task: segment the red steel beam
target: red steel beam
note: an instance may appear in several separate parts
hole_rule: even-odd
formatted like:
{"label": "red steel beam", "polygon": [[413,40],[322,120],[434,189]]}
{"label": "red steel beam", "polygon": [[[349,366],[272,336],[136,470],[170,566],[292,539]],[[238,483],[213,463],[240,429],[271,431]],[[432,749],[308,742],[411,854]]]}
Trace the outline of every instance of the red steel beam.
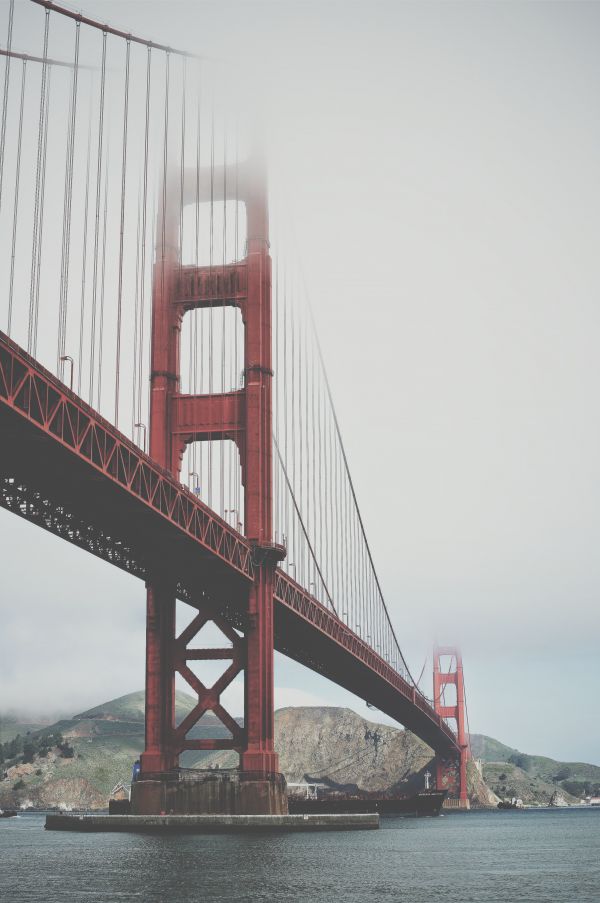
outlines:
{"label": "red steel beam", "polygon": [[[334,642],[337,647],[361,662],[371,672],[396,693],[400,695],[408,706],[419,710],[420,714],[415,723],[422,723],[425,727],[428,737],[424,739],[435,747],[459,749],[456,736],[442,718],[416,688],[410,684],[385,660],[333,613],[279,568],[276,573],[274,597],[278,604],[292,610],[294,614],[310,624],[312,628]],[[380,699],[372,697],[368,700],[379,707],[383,704]],[[411,730],[419,733],[418,727],[411,726]]]}
{"label": "red steel beam", "polygon": [[171,400],[171,434],[179,437],[185,442],[231,437],[245,430],[245,393],[240,391],[220,394],[194,395],[172,395]]}
{"label": "red steel beam", "polygon": [[245,260],[236,263],[220,266],[182,266],[178,268],[174,283],[174,300],[181,305],[184,310],[215,306],[240,306],[247,298],[247,262]]}
{"label": "red steel beam", "polygon": [[88,464],[94,470],[116,483],[155,513],[165,519],[248,580],[253,580],[252,545],[178,481],[146,455],[133,443],[4,334],[0,331],[0,403],[27,420]]}
{"label": "red steel beam", "polygon": [[107,24],[83,15],[73,10],[61,6],[51,0],[30,0],[35,4],[43,7],[50,11],[64,16],[78,22],[131,42],[140,44],[152,49],[193,59],[204,60],[210,60],[211,58],[157,43],[115,28]]}

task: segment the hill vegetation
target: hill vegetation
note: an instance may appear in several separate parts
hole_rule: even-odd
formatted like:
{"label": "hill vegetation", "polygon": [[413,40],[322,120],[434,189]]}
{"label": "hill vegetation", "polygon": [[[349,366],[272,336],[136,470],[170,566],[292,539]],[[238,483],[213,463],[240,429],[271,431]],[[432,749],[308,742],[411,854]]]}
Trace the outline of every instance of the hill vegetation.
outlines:
{"label": "hill vegetation", "polygon": [[484,780],[497,795],[509,797],[516,796],[521,798],[526,802],[541,802],[558,790],[568,802],[575,803],[587,795],[600,795],[600,766],[584,763],[563,762],[542,756],[526,754],[482,735],[471,735],[471,748],[474,756],[482,760]]}
{"label": "hill vegetation", "polygon": [[[24,729],[27,723],[14,720],[4,726],[4,741],[0,746],[0,807],[25,805],[105,808],[112,789],[119,781],[129,782],[133,763],[144,748],[144,693],[137,691],[53,724]],[[366,720],[349,709],[312,707],[279,709],[275,718],[276,741],[281,767],[289,782],[314,781],[338,788],[393,791],[408,794],[424,787],[426,771],[434,772],[433,753],[429,747],[408,731]],[[600,791],[600,767],[579,763],[565,763],[539,756],[530,756],[483,735],[471,736],[473,755],[481,761],[481,774],[473,762],[469,769],[469,792],[474,805],[496,805],[497,797],[518,796],[528,803],[547,805],[557,789],[570,802],[578,801],[584,793]],[[238,757],[230,751],[208,753],[188,752],[182,758],[182,765],[189,767],[236,767]],[[229,736],[225,728],[212,713],[207,713],[190,733],[190,737]],[[176,718],[178,723],[192,710],[196,699],[183,692],[176,693]]]}
{"label": "hill vegetation", "polygon": [[18,735],[22,735],[39,730],[51,725],[56,719],[52,718],[46,719],[30,717],[25,718],[18,715],[13,712],[8,713],[0,713],[0,744],[4,743],[12,739]]}

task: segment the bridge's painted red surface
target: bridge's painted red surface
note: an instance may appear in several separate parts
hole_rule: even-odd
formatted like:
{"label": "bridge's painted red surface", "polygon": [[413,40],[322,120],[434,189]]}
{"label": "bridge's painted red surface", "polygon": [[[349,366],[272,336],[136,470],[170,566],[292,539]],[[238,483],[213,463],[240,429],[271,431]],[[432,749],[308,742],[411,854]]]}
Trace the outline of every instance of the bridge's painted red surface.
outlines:
{"label": "bridge's painted red surface", "polygon": [[[157,249],[153,287],[150,437],[150,456],[178,478],[185,448],[190,442],[231,440],[236,444],[241,462],[246,536],[253,550],[254,579],[238,592],[239,607],[245,612],[244,655],[238,649],[242,641],[231,636],[234,660],[213,687],[206,687],[185,663],[182,643],[174,636],[174,612],[176,600],[176,576],[167,562],[159,562],[148,584],[146,683],[146,749],[142,756],[142,773],[163,773],[177,766],[180,752],[189,747],[186,732],[210,708],[232,733],[232,741],[211,740],[211,748],[234,744],[240,753],[240,767],[247,772],[270,774],[278,772],[278,758],[274,748],[274,632],[273,599],[276,564],[286,553],[272,543],[272,420],[271,260],[269,253],[266,177],[263,163],[257,159],[246,164],[240,180],[235,171],[226,171],[222,191],[245,203],[248,241],[246,259],[229,267],[181,267],[179,231],[183,204],[204,201],[204,196],[188,199],[183,191],[165,191],[157,229]],[[244,383],[239,391],[201,396],[180,394],[180,338],[183,315],[191,309],[235,304],[240,310],[244,327]],[[221,693],[242,668],[245,676],[244,730],[242,734],[220,700]],[[198,705],[181,727],[175,727],[175,675],[178,670],[198,695]],[[201,622],[215,621],[215,611],[208,601],[201,607]],[[211,649],[196,649],[195,660],[212,659]]]}
{"label": "bridge's painted red surface", "polygon": [[[468,798],[467,791],[467,763],[470,753],[466,728],[465,695],[462,657],[459,649],[453,646],[436,646],[434,650],[433,665],[434,706],[437,714],[444,719],[454,719],[456,726],[456,737],[459,749],[459,756],[439,753],[436,758],[436,787],[448,789],[450,797],[457,798],[465,804]],[[449,685],[455,687],[455,698],[450,702],[444,699],[444,688]],[[445,658],[448,662],[447,668],[442,667]]]}
{"label": "bridge's painted red surface", "polygon": [[[0,505],[147,582],[157,557],[168,559],[177,573],[176,596],[200,607],[210,598],[217,615],[239,631],[244,629],[247,616],[241,602],[254,575],[253,545],[241,536],[135,445],[6,336],[0,332]],[[440,752],[458,753],[457,738],[424,698],[335,615],[281,570],[276,568],[274,592],[274,648],[336,682],[399,721]],[[85,436],[94,434],[94,443],[84,441]]]}

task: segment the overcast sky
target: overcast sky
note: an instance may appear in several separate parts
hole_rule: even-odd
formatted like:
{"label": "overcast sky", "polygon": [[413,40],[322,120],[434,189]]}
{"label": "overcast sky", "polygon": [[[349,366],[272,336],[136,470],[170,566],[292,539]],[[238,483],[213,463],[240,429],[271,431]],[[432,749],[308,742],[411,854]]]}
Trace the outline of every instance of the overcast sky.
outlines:
{"label": "overcast sky", "polygon": [[[273,172],[287,196],[353,475],[384,591],[405,656],[417,674],[433,641],[459,643],[463,649],[471,728],[528,752],[600,763],[600,556],[600,427],[598,409],[600,314],[600,178],[600,4],[592,3],[214,2],[87,2],[80,9],[155,40],[235,60],[266,108]],[[73,711],[143,687],[144,589],[141,583],[0,510],[2,629],[0,635],[0,708]],[[362,702],[279,656],[277,665],[278,703],[348,704],[372,718]],[[230,705],[241,713],[241,688],[236,687]],[[0,41],[4,45],[7,2],[3,2]]]}

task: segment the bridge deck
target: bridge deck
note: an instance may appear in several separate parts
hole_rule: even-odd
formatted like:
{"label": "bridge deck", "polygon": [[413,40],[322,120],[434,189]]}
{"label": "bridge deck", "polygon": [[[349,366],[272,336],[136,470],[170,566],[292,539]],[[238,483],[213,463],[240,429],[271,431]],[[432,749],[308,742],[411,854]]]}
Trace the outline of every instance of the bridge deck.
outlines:
{"label": "bridge deck", "polygon": [[[217,601],[222,615],[243,628],[244,600],[254,573],[251,544],[125,437],[7,337],[0,332],[0,502],[2,506],[144,580],[165,561],[178,577],[178,595],[187,601],[198,602],[207,594]],[[360,637],[280,569],[275,588],[275,646],[279,651],[331,679],[399,721],[439,752],[457,750],[456,737],[422,697]]]}

